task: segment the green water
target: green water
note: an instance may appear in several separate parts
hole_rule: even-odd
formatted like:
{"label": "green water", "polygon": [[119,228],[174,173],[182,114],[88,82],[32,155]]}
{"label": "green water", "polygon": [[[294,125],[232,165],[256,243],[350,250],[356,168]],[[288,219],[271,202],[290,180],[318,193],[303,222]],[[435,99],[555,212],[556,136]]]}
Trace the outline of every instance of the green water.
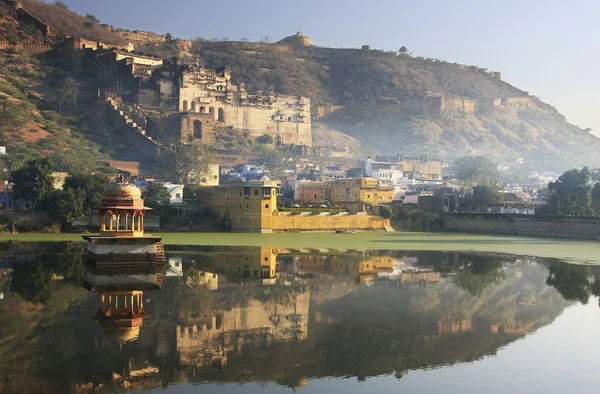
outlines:
{"label": "green water", "polygon": [[[153,233],[164,237],[164,244],[193,245],[302,247],[366,250],[374,249],[444,251],[471,251],[505,253],[545,257],[551,257],[590,263],[591,264],[600,263],[600,243],[593,241],[489,235],[480,235],[449,233],[381,232],[366,232],[354,234],[317,233],[287,233],[265,234],[235,233]],[[0,241],[21,241],[25,242],[54,241],[77,241],[82,239],[79,234],[9,234],[0,236]]]}

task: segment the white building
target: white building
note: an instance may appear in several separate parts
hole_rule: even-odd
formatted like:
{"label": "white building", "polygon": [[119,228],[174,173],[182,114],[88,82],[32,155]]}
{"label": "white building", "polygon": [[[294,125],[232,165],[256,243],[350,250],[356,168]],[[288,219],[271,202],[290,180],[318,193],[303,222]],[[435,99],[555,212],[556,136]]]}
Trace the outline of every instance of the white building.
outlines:
{"label": "white building", "polygon": [[167,190],[170,196],[170,204],[172,205],[179,204],[183,204],[184,200],[183,199],[184,184],[175,184],[168,182],[157,182],[157,184],[164,186]]}

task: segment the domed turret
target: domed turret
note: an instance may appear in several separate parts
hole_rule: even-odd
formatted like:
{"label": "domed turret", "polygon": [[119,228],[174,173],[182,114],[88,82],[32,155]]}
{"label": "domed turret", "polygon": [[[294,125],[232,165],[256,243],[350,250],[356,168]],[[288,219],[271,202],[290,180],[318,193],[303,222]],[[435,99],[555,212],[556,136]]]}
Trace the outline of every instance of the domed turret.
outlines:
{"label": "domed turret", "polygon": [[145,208],[141,190],[133,184],[124,180],[123,176],[119,175],[115,182],[111,183],[105,191],[101,201],[100,211],[101,219],[101,235],[106,236],[116,236],[120,237],[133,236],[143,236],[143,217],[150,208]]}
{"label": "domed turret", "polygon": [[306,36],[300,31],[298,31],[298,33],[294,35],[286,37],[279,42],[282,43],[303,46],[311,46],[311,39],[307,36]]}
{"label": "domed turret", "polygon": [[112,183],[106,190],[104,194],[104,198],[132,199],[140,199],[142,195],[141,190],[133,184],[117,183]]}

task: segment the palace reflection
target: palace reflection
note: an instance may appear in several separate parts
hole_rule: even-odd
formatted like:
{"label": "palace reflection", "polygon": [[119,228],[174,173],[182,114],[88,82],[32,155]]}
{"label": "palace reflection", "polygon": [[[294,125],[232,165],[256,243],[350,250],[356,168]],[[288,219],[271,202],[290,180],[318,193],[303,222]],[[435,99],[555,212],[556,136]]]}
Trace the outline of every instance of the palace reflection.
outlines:
{"label": "palace reflection", "polygon": [[[28,370],[11,369],[11,378],[0,385],[24,388],[25,381],[38,382],[45,392],[114,392],[124,390],[142,390],[180,383],[241,382],[273,381],[296,389],[312,378],[352,375],[361,380],[371,376],[394,373],[399,379],[408,371],[477,360],[490,355],[518,338],[551,323],[573,300],[584,300],[583,293],[593,294],[595,271],[550,260],[481,254],[383,251],[347,251],[265,247],[243,248],[179,248],[167,251],[167,265],[139,262],[134,265],[100,265],[74,259],[60,272],[42,260],[4,263],[0,277],[6,297],[0,305],[0,317],[13,310],[28,315],[27,338],[35,338],[36,347],[24,341],[20,359],[30,359]],[[33,272],[45,281],[23,282]],[[48,331],[40,324],[53,320],[54,328]],[[8,366],[7,352],[0,359],[0,367]],[[61,309],[51,306],[53,300],[69,306]],[[66,279],[79,277],[81,288]],[[61,294],[68,294],[69,302],[60,301]],[[35,292],[48,293],[42,300]]]}

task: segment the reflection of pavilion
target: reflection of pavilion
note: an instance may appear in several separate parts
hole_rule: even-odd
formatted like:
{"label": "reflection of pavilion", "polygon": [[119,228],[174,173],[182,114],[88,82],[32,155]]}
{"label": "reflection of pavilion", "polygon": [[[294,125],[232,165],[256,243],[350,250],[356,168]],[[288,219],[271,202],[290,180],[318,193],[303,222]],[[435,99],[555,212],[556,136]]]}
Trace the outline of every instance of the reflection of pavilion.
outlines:
{"label": "reflection of pavilion", "polygon": [[146,265],[106,267],[95,265],[87,265],[83,285],[89,291],[99,293],[99,303],[98,308],[92,318],[98,320],[104,339],[109,342],[117,343],[120,347],[124,344],[136,340],[139,336],[139,332],[145,318],[149,317],[144,310],[143,299],[144,290],[154,290],[162,287],[164,264],[148,263]]}
{"label": "reflection of pavilion", "polygon": [[126,343],[135,340],[139,337],[139,331],[144,318],[148,317],[143,308],[143,291],[121,291],[115,292],[101,293],[99,306],[97,312],[91,318],[98,320],[103,333],[106,339],[117,342]]}

